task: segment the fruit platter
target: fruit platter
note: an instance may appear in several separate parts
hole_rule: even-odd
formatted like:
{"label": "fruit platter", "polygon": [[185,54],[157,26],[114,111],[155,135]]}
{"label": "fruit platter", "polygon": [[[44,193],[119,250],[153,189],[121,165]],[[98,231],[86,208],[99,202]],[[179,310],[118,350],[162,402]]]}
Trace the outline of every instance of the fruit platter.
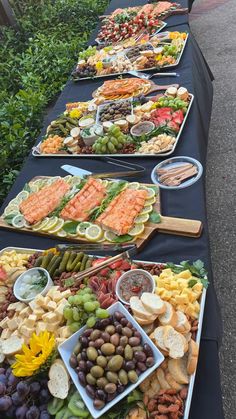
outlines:
{"label": "fruit platter", "polygon": [[[0,253],[0,305],[1,311],[0,336],[0,409],[1,419],[48,419],[52,418],[123,419],[147,419],[166,414],[167,419],[180,418],[187,419],[190,408],[198,357],[207,285],[207,278],[203,263],[199,260],[192,263],[185,261],[179,265],[121,259],[112,264],[109,257],[98,257],[67,250],[62,252],[55,248],[40,250],[20,248],[5,248]],[[38,293],[26,302],[15,297],[16,285],[19,281],[24,292],[32,287],[33,278],[32,271],[43,268],[50,274],[51,287]],[[96,275],[87,275],[79,282],[75,279],[78,272],[89,266],[97,267]],[[89,265],[72,264],[76,257],[89,260]],[[60,261],[56,269],[51,267],[56,258]],[[120,303],[123,298],[127,304]]]}
{"label": "fruit platter", "polygon": [[161,1],[153,4],[145,4],[144,6],[132,7],[121,9],[122,8],[117,9],[110,15],[102,17],[101,28],[96,40],[97,44],[103,44],[107,45],[116,43],[144,33],[150,34],[154,34],[160,31],[167,24],[160,20],[160,18],[164,18],[172,14],[182,13],[186,13],[186,9],[181,9],[179,4],[165,1]]}
{"label": "fruit platter", "polygon": [[93,47],[89,46],[86,50],[80,52],[77,66],[72,75],[74,81],[76,81],[93,78],[106,77],[110,75],[117,75],[129,72],[130,70],[145,71],[163,68],[170,68],[179,64],[182,55],[188,38],[188,34],[184,32],[166,32],[151,36],[147,35],[141,35],[138,39],[130,38],[113,46],[102,47]]}
{"label": "fruit platter", "polygon": [[144,156],[152,157],[153,155],[166,156],[172,154],[176,148],[193,102],[194,96],[184,87],[175,87],[179,85],[161,86],[166,91],[155,96],[145,97],[144,92],[151,86],[149,81],[135,78],[129,78],[106,81],[94,94],[94,99],[87,102],[67,103],[65,112],[49,124],[45,137],[33,150],[33,155],[37,157],[76,156],[86,156],[113,155],[119,157],[126,155],[133,157]]}

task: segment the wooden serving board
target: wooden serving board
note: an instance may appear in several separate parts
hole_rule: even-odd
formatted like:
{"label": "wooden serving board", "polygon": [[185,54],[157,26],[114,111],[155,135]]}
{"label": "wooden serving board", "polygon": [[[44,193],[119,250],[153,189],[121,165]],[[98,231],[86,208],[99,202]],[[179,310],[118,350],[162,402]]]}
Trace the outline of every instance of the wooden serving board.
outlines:
{"label": "wooden serving board", "polygon": [[[150,87],[147,91],[142,93],[138,93],[137,95],[129,96],[125,95],[121,95],[121,96],[115,99],[110,99],[108,98],[104,100],[106,101],[119,100],[124,99],[128,99],[132,97],[136,97],[141,95],[145,95],[145,96],[151,93],[158,91],[162,91],[167,89],[170,87],[174,87],[179,88],[179,84],[173,83],[174,84],[165,85],[161,85],[157,84],[151,80],[148,80],[149,84],[150,82]],[[99,90],[99,88],[92,92],[92,97],[95,98],[103,97],[102,92],[100,95]]]}
{"label": "wooden serving board", "polygon": [[[189,12],[188,8],[175,7],[177,8],[172,10],[166,10],[168,11],[161,13],[163,14],[159,14],[156,18],[160,20],[161,19],[165,19],[173,15],[177,15],[188,14]],[[99,16],[99,19],[102,20],[111,16],[111,14],[109,15],[103,15]],[[153,3],[152,1],[151,3]],[[125,8],[124,9],[125,11]]]}
{"label": "wooden serving board", "polygon": [[[145,223],[145,229],[141,235],[133,240],[126,243],[135,243],[139,250],[144,247],[155,233],[158,232],[196,238],[200,237],[202,230],[203,226],[201,221],[181,218],[167,217],[161,215],[161,222],[157,224],[150,222]],[[88,243],[88,240],[81,237],[80,238],[74,237],[59,237],[56,235],[49,234],[48,232],[41,232],[35,231],[25,228],[18,229],[8,224],[4,221],[3,214],[0,217],[0,228],[4,229],[9,230],[45,237],[50,237],[58,240],[59,241],[66,241],[80,243]],[[161,204],[160,189],[156,184],[155,186],[158,192],[157,193],[156,201],[153,205],[153,209],[158,213],[161,214]],[[29,183],[34,181],[38,179],[42,179],[48,176],[37,176],[32,179]],[[153,187],[153,184],[142,184],[145,186]],[[110,243],[105,241],[103,243],[105,244]]]}

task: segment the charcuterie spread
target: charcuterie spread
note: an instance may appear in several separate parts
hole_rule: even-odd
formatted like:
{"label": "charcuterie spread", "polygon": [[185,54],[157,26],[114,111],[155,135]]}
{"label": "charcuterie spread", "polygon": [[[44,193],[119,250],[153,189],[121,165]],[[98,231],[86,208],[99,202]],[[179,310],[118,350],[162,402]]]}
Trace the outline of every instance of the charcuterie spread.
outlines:
{"label": "charcuterie spread", "polygon": [[[110,412],[122,412],[124,419],[135,417],[146,419],[155,411],[172,419],[172,412],[178,412],[178,417],[183,418],[186,406],[192,398],[187,386],[194,378],[198,356],[200,335],[198,329],[199,313],[203,311],[203,297],[207,283],[203,263],[199,260],[192,265],[185,261],[179,266],[120,259],[113,263],[107,258],[100,258],[71,250],[61,251],[53,248],[43,251],[30,249],[6,248],[0,253],[1,284],[0,297],[1,319],[0,355],[1,359],[0,410],[3,415],[10,406],[16,416],[28,413],[36,416],[42,412],[53,418],[73,417],[84,418],[110,418]],[[29,283],[32,278],[30,271],[44,269],[51,277],[51,284],[46,293],[40,292],[28,302],[18,301],[14,294],[15,286],[21,272]],[[117,285],[122,275],[127,274],[140,279],[145,274],[151,276],[155,285],[153,289],[134,290],[130,299],[129,309],[118,302]],[[96,274],[77,281],[78,271],[88,270],[92,266],[98,266],[106,261],[106,268],[98,269]]]}

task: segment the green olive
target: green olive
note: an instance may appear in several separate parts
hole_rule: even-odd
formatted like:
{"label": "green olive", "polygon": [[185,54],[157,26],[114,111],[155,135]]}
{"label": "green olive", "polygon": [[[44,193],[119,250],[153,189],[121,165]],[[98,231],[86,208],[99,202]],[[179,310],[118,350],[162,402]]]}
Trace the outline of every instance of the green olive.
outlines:
{"label": "green olive", "polygon": [[106,343],[101,346],[101,350],[104,355],[112,355],[115,351],[115,346],[112,344],[110,343]]}
{"label": "green olive", "polygon": [[110,371],[115,372],[120,370],[123,363],[124,359],[121,355],[114,355],[109,361],[107,366]]}
{"label": "green olive", "polygon": [[86,352],[88,360],[93,361],[95,361],[97,359],[98,355],[98,354],[97,350],[93,347],[88,347]]}
{"label": "green olive", "polygon": [[86,376],[86,380],[88,384],[93,385],[97,384],[96,383],[96,381],[95,377],[93,377],[91,373],[88,373]]}
{"label": "green olive", "polygon": [[100,367],[105,368],[107,364],[107,360],[105,356],[99,355],[96,360],[97,365],[102,366]]}
{"label": "green olive", "polygon": [[123,369],[121,369],[118,374],[119,379],[121,383],[121,384],[126,385],[128,384],[128,376],[127,372]]}
{"label": "green olive", "polygon": [[109,370],[106,374],[106,378],[107,378],[109,382],[117,384],[115,383],[117,383],[119,378],[118,379],[118,374],[114,372],[110,371]]}
{"label": "green olive", "polygon": [[113,335],[115,333],[115,329],[114,325],[109,325],[105,328],[105,332],[110,333],[108,334]]}
{"label": "green olive", "polygon": [[102,377],[97,379],[97,384],[98,388],[104,389],[102,388],[106,387],[104,386],[109,383],[107,379],[108,378]]}
{"label": "green olive", "polygon": [[136,383],[138,380],[138,376],[135,370],[132,370],[128,372],[128,377],[130,382],[132,383]]}
{"label": "green olive", "polygon": [[124,356],[126,360],[132,360],[133,358],[133,350],[132,348],[128,343],[125,347],[124,352]]}
{"label": "green olive", "polygon": [[94,378],[98,378],[102,377],[104,373],[104,369],[102,367],[98,366],[93,366],[90,371],[90,372]]}

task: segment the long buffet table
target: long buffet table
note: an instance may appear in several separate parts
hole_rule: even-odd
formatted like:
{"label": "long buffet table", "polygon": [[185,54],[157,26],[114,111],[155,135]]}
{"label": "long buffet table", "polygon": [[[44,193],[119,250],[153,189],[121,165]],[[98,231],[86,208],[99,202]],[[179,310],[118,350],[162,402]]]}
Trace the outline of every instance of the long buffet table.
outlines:
{"label": "long buffet table", "polygon": [[[205,175],[198,182],[189,188],[177,191],[168,191],[161,192],[162,214],[171,216],[198,219],[204,223],[204,229],[201,238],[195,239],[161,234],[157,234],[141,252],[138,259],[164,262],[169,261],[177,263],[183,260],[191,260],[202,259],[208,267],[210,285],[208,289],[201,343],[200,354],[190,414],[189,419],[220,419],[224,417],[223,413],[220,380],[218,350],[221,339],[221,324],[220,311],[215,293],[211,268],[205,200]],[[181,15],[168,18],[168,29],[190,32],[189,39],[180,64],[176,70],[180,75],[178,83],[186,87],[195,97],[189,117],[174,155],[184,155],[196,158],[206,167],[206,157],[209,125],[210,121],[213,91],[212,82],[212,75],[195,40],[190,31],[188,24],[188,15]],[[19,192],[24,184],[36,175],[62,175],[66,174],[59,167],[66,163],[71,164],[96,172],[112,169],[107,164],[96,158],[72,158],[68,159],[58,158],[35,158],[29,156],[8,197],[4,206]],[[66,102],[79,100],[87,100],[91,97],[91,93],[100,85],[102,81],[87,81],[76,83],[69,81],[52,110],[46,118],[43,133],[50,121],[64,110]],[[56,240],[10,232],[0,231],[0,249],[9,246],[15,246],[33,248],[46,248],[54,245]],[[137,181],[150,182],[150,171],[161,159],[157,157],[132,159],[127,158],[123,160],[143,165],[146,169],[145,174]],[[118,7],[124,7],[130,5],[144,4],[146,1],[138,0],[132,2],[124,0],[118,2],[113,0],[108,8],[109,12]],[[167,84],[173,82],[173,78],[166,78],[157,81],[161,84]],[[182,7],[188,7],[188,0],[181,0]],[[90,42],[94,41],[94,33]]]}

